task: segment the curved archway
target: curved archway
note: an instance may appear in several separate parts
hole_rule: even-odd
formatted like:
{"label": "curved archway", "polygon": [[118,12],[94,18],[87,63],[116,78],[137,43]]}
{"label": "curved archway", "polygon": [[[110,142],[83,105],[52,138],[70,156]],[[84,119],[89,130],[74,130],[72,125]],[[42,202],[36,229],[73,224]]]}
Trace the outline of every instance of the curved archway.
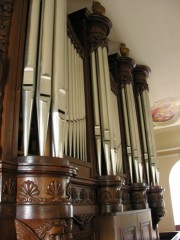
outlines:
{"label": "curved archway", "polygon": [[[170,172],[169,179],[170,189],[172,205],[173,211],[174,221],[176,228],[178,228],[180,227],[180,203],[179,205],[180,199],[180,159],[179,161],[175,163]],[[179,229],[175,229],[177,230]]]}

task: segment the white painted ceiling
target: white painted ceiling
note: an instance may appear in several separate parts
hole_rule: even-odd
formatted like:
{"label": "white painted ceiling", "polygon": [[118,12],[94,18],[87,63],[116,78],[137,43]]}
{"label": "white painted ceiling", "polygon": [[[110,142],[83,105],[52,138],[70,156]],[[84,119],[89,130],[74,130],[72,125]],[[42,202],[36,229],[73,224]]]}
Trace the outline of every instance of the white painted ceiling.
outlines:
{"label": "white painted ceiling", "polygon": [[[148,81],[150,92],[149,92],[151,107],[156,102],[160,100],[172,97],[180,97],[180,0],[100,0],[99,2],[106,8],[106,12],[105,16],[111,20],[113,26],[109,37],[111,49],[118,49],[121,42],[124,42],[130,50],[130,57],[134,59],[137,64],[141,64],[148,65],[151,69],[151,74]],[[68,13],[73,12],[79,9],[86,7],[92,12],[92,0],[68,0]]]}

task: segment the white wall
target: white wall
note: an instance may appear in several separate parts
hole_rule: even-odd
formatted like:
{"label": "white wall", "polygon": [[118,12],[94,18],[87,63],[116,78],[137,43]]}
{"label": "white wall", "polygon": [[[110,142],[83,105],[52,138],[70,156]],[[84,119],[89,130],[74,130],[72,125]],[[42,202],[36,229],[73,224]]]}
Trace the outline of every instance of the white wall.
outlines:
{"label": "white wall", "polygon": [[169,231],[174,231],[175,229],[172,206],[170,191],[169,178],[170,172],[175,163],[180,160],[180,125],[171,127],[163,128],[159,128],[155,130],[155,134],[156,142],[158,153],[158,162],[160,173],[160,185],[162,185],[165,189],[164,195],[165,207],[166,211],[165,215],[161,220],[159,224],[159,230],[160,232]]}

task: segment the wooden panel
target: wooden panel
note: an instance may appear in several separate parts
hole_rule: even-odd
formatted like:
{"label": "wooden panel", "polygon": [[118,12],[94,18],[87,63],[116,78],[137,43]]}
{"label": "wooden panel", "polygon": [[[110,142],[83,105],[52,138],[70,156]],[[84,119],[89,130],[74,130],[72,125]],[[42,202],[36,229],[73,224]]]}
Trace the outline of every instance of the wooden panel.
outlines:
{"label": "wooden panel", "polygon": [[142,240],[146,240],[147,239],[151,240],[152,239],[152,235],[151,230],[152,232],[151,222],[149,221],[146,222],[142,223],[141,224],[140,228],[141,232],[141,236]]}
{"label": "wooden panel", "polygon": [[122,231],[122,235],[120,239],[127,240],[136,240],[137,239],[136,236],[136,226],[131,226],[133,227],[124,228]]}
{"label": "wooden panel", "polygon": [[152,226],[151,223],[151,214],[150,209],[144,209],[146,210],[129,211],[121,213],[107,214],[103,216],[98,217],[98,222],[97,229],[99,229],[100,240],[149,240],[153,240],[157,239],[153,232]]}

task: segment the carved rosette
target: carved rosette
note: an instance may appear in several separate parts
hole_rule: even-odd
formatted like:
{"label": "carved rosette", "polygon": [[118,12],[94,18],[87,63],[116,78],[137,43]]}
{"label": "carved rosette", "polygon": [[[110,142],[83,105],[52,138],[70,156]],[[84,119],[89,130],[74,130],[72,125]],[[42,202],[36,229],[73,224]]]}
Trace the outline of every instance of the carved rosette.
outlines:
{"label": "carved rosette", "polygon": [[134,68],[133,73],[133,75],[135,91],[136,95],[141,94],[144,90],[148,90],[149,92],[149,88],[148,85],[147,80],[149,76],[151,71],[149,67],[147,66],[142,65],[138,65]]}
{"label": "carved rosette", "polygon": [[124,184],[124,180],[121,180],[120,177],[114,176],[100,176],[99,179],[99,184],[97,196],[97,199],[100,206],[101,213],[120,212],[124,211],[123,210],[122,197],[122,191],[121,189]]}
{"label": "carved rosette", "polygon": [[147,195],[147,185],[143,183],[135,183],[131,185],[130,196],[132,209],[137,210],[144,209],[148,208]]}
{"label": "carved rosette", "polygon": [[91,52],[95,51],[98,47],[107,47],[108,45],[108,41],[107,37],[109,33],[112,26],[112,24],[110,20],[106,17],[102,15],[96,14],[91,14],[89,18],[88,27],[88,34],[89,32],[88,39],[90,51]]}
{"label": "carved rosette", "polygon": [[153,186],[152,188],[151,186],[147,192],[149,206],[151,209],[152,220],[153,224],[153,228],[155,229],[158,223],[165,214],[165,205],[164,201],[163,196],[164,189],[160,186]]}

